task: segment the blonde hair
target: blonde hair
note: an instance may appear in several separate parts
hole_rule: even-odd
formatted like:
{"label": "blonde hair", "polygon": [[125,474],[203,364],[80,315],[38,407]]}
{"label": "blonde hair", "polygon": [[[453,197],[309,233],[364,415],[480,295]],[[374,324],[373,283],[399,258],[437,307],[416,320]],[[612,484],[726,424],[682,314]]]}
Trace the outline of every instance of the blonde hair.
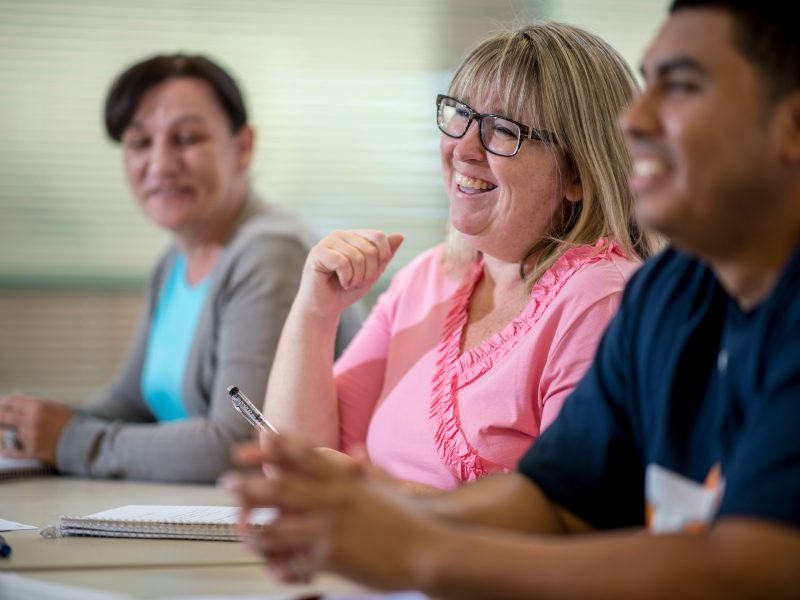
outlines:
{"label": "blonde hair", "polygon": [[[632,72],[622,57],[599,37],[573,26],[551,22],[531,24],[520,29],[495,35],[475,48],[457,69],[448,94],[468,104],[476,99],[498,98],[507,117],[555,133],[556,143],[552,146],[561,166],[580,180],[584,197],[578,202],[565,202],[565,209],[544,239],[532,240],[529,250],[520,262],[520,273],[530,287],[568,248],[594,243],[603,236],[613,240],[627,257],[645,257],[657,250],[658,242],[653,235],[641,231],[635,220],[632,194],[628,182],[631,160],[616,120],[639,90]],[[450,270],[456,270],[473,261],[478,254],[452,226],[443,260]]]}

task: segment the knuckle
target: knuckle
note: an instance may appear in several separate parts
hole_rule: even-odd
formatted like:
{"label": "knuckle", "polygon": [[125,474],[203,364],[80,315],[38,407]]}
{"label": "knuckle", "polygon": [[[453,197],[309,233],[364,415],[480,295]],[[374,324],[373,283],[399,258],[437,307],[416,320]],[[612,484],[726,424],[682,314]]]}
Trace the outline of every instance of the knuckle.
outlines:
{"label": "knuckle", "polygon": [[354,255],[352,259],[353,263],[357,266],[362,266],[367,263],[367,259],[364,253],[359,252]]}
{"label": "knuckle", "polygon": [[350,264],[346,256],[338,253],[335,254],[331,254],[330,259],[330,263],[334,269],[340,269]]}

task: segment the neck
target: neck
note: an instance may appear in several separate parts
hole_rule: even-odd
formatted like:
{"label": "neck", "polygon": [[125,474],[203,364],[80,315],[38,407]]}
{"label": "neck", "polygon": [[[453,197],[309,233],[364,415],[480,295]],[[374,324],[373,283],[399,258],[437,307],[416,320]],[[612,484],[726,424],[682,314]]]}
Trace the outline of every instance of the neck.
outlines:
{"label": "neck", "polygon": [[484,272],[484,276],[481,283],[486,285],[493,290],[496,297],[507,297],[510,295],[519,295],[525,288],[525,282],[520,278],[519,269],[519,264],[516,262],[508,262],[485,254],[483,256]]}
{"label": "neck", "polygon": [[216,215],[203,230],[177,235],[176,243],[187,258],[187,277],[189,282],[193,284],[203,279],[212,271],[227,240],[234,223],[245,201],[246,190],[240,194],[239,201],[231,204],[231,208],[222,214]]}
{"label": "neck", "polygon": [[527,304],[528,298],[525,292],[525,283],[520,279],[517,264],[504,262],[494,257],[484,255],[483,268],[483,276],[478,283],[469,300],[467,323],[461,339],[461,351],[465,352],[501,330],[519,314]]}
{"label": "neck", "polygon": [[186,274],[187,281],[192,285],[196,284],[201,281],[211,273],[219,258],[223,247],[221,244],[209,244],[202,246],[195,246],[190,249],[184,251],[187,257]]}
{"label": "neck", "polygon": [[709,263],[716,276],[729,295],[734,298],[743,310],[750,310],[765,300],[773,290],[800,237],[798,233],[782,236],[776,231],[772,238],[759,240],[758,245],[752,244],[747,245],[743,243],[740,250],[734,254],[720,258],[708,259]]}

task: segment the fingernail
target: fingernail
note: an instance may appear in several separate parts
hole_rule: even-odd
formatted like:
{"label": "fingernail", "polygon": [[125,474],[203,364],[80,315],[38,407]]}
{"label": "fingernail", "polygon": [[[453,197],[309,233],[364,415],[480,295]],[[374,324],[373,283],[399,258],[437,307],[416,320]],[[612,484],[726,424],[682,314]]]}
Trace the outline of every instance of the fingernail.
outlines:
{"label": "fingernail", "polygon": [[234,475],[230,474],[224,474],[218,478],[217,482],[217,486],[229,493],[234,493],[238,491],[240,487],[240,482],[238,477]]}

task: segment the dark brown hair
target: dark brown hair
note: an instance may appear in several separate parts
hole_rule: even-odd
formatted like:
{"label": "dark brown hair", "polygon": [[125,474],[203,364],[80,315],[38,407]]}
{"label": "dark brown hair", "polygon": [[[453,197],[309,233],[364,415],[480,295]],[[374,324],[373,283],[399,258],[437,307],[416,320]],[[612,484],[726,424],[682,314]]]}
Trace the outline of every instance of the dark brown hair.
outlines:
{"label": "dark brown hair", "polygon": [[741,53],[761,72],[770,95],[776,99],[800,88],[800,36],[797,31],[800,24],[800,9],[796,0],[674,0],[670,7],[670,14],[685,9],[707,9],[724,11],[730,15],[734,23],[735,42]]}
{"label": "dark brown hair", "polygon": [[181,78],[194,78],[205,82],[209,85],[229,120],[232,133],[237,133],[247,122],[247,113],[242,95],[238,86],[230,74],[213,61],[202,55],[171,54],[173,55],[157,55],[134,64],[119,75],[112,85],[106,99],[104,112],[106,131],[113,140],[120,141],[123,133],[130,123],[144,94],[152,87],[168,79]]}

